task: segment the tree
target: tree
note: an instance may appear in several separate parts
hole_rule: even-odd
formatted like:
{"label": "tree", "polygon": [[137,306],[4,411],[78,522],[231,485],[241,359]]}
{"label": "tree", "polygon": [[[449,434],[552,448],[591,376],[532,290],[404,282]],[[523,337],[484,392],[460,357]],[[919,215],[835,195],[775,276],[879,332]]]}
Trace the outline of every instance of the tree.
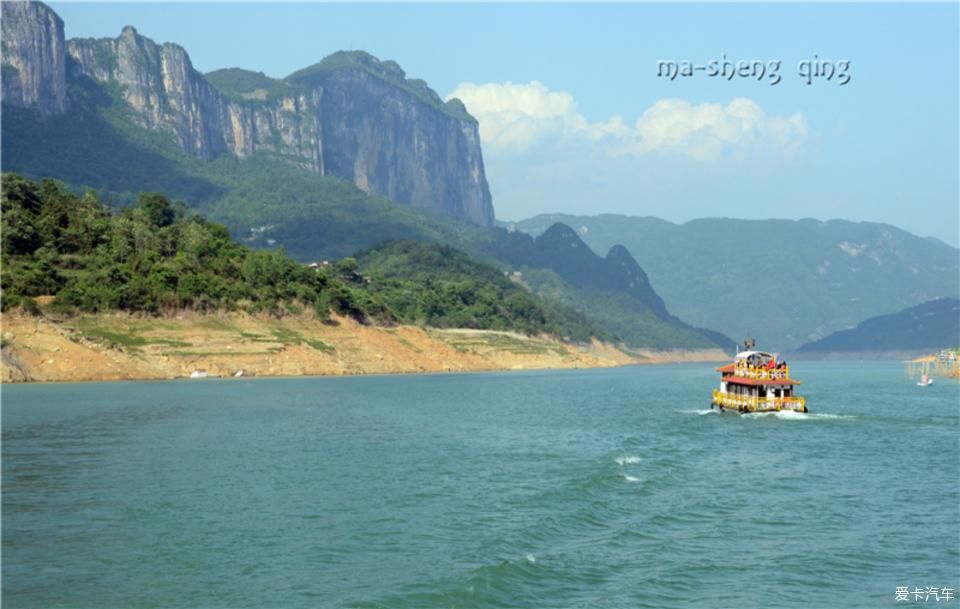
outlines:
{"label": "tree", "polygon": [[146,192],[139,195],[137,199],[137,206],[143,213],[147,222],[154,227],[159,228],[171,225],[176,219],[177,215],[176,210],[169,200],[162,193],[150,192]]}
{"label": "tree", "polygon": [[38,214],[43,206],[35,184],[15,174],[5,174],[2,181],[2,230],[2,244],[4,255],[29,254],[41,245],[42,241],[36,225]]}

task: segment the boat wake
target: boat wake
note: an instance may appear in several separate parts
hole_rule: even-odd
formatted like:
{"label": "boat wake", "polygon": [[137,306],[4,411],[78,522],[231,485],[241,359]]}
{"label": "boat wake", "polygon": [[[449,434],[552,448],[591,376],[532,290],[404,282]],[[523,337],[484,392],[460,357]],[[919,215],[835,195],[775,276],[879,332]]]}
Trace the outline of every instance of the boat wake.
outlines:
{"label": "boat wake", "polygon": [[748,413],[741,415],[744,418],[775,418],[783,420],[800,421],[833,420],[852,420],[857,418],[856,416],[825,413],[805,413],[794,411],[785,410],[783,411]]}
{"label": "boat wake", "polygon": [[620,466],[631,464],[636,464],[641,462],[640,457],[631,455],[626,455],[615,458],[615,463]]}

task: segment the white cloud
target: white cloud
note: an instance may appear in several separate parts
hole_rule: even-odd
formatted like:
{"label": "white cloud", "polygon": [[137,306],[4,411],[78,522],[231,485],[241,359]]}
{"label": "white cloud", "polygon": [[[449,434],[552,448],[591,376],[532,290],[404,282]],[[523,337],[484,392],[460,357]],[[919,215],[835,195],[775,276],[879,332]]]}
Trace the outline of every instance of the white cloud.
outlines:
{"label": "white cloud", "polygon": [[494,152],[521,151],[550,136],[582,137],[607,143],[610,154],[641,155],[656,151],[676,152],[703,161],[716,159],[725,154],[739,157],[749,149],[764,146],[788,156],[796,152],[807,130],[805,121],[800,112],[788,117],[766,115],[757,102],[744,98],[737,98],[725,105],[707,103],[695,105],[681,99],[662,99],[643,111],[632,126],[616,115],[603,122],[591,123],[577,111],[576,103],[571,93],[551,91],[536,80],[527,84],[501,83],[461,83],[446,98],[459,97],[480,123],[480,134],[485,147]]}
{"label": "white cloud", "polygon": [[794,153],[806,132],[804,117],[798,113],[789,117],[767,116],[756,102],[745,98],[736,98],[725,106],[709,103],[693,105],[686,101],[677,99],[660,100],[644,111],[636,122],[634,132],[625,140],[625,150],[639,155],[660,149],[681,152],[699,160],[712,160],[727,152],[737,154],[749,146],[768,144],[787,155]]}
{"label": "white cloud", "polygon": [[582,134],[594,139],[626,127],[620,117],[614,117],[607,123],[589,123],[577,111],[573,96],[566,92],[551,92],[537,80],[527,84],[501,83],[476,84],[472,83],[461,83],[447,96],[448,100],[455,97],[463,101],[469,112],[480,121],[480,135],[485,147],[502,150],[523,150],[542,138],[552,135]]}

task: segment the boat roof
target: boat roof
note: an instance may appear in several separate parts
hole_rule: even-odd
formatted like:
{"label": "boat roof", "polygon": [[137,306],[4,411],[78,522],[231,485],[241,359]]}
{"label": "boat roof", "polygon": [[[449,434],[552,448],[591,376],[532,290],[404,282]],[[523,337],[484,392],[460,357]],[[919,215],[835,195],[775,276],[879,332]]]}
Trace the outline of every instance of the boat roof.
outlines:
{"label": "boat roof", "polygon": [[723,380],[730,384],[734,384],[756,386],[788,386],[799,385],[801,382],[794,379],[783,378],[777,379],[762,379],[733,377],[728,377]]}
{"label": "boat roof", "polygon": [[748,359],[750,356],[755,355],[768,358],[776,358],[778,354],[774,354],[766,352],[753,350],[739,352],[736,356],[736,359]]}

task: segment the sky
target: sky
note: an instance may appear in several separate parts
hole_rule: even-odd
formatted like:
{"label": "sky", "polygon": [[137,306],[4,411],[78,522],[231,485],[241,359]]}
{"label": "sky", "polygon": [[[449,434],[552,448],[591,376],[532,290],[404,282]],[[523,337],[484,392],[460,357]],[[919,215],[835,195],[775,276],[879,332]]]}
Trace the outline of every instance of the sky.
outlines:
{"label": "sky", "polygon": [[958,4],[780,4],[651,4],[548,4],[86,3],[54,2],[49,4],[64,20],[67,37],[116,37],[126,24],[158,42],[176,42],[186,49],[199,72],[238,66],[281,78],[340,49],[361,49],[399,63],[410,78],[422,78],[443,97],[458,96],[479,121],[485,166],[498,219],[518,220],[540,213],[617,214],[660,217],[678,223],[701,217],[842,219],[890,223],[922,236],[933,236],[955,246],[960,240]]}

